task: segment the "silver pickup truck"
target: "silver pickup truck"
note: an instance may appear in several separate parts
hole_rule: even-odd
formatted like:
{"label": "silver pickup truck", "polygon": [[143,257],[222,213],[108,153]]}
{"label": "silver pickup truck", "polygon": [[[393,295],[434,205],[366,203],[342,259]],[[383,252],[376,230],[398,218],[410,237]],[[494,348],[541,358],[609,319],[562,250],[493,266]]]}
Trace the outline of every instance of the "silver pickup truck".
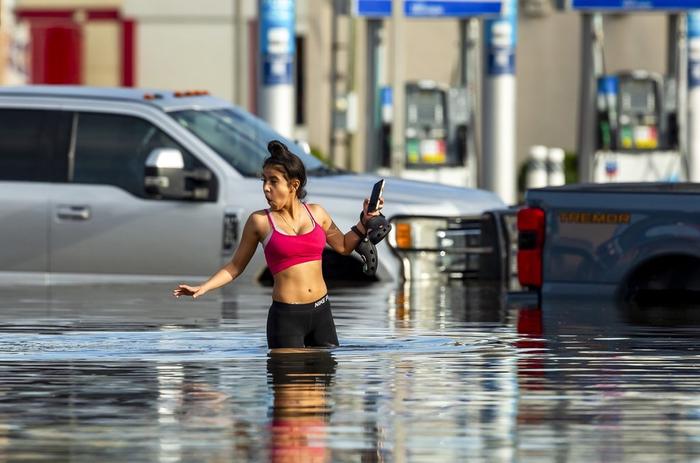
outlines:
{"label": "silver pickup truck", "polygon": [[544,300],[557,296],[609,296],[625,301],[640,301],[659,296],[664,300],[700,296],[700,184],[642,183],[637,184],[603,184],[575,185],[529,190],[526,196],[526,207],[518,211],[518,276],[521,285],[538,292]]}
{"label": "silver pickup truck", "polygon": [[[200,92],[182,92],[54,86],[0,87],[0,279],[0,283],[42,284],[65,281],[143,281],[208,276],[233,255],[243,222],[252,211],[266,207],[259,177],[268,141],[282,138],[260,119],[229,103]],[[479,220],[483,210],[504,207],[500,199],[490,192],[389,178],[386,183],[384,212],[393,224],[394,232],[378,248],[380,264],[375,279],[386,281],[444,276],[464,276],[474,272],[479,260],[468,251],[479,244]],[[328,167],[289,140],[284,140],[303,160],[308,170],[308,201],[322,204],[341,228],[347,230],[358,218],[363,199],[369,195],[376,176],[359,175]],[[329,279],[365,280],[359,255],[340,256],[327,249],[323,269]],[[239,283],[246,284],[270,280],[263,256],[259,249]]]}

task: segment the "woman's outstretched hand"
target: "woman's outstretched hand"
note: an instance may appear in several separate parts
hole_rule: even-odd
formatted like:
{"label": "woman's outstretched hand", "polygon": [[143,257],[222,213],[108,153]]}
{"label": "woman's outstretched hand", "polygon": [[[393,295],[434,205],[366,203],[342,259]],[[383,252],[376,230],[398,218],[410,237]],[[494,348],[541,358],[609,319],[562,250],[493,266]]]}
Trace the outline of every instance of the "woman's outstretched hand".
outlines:
{"label": "woman's outstretched hand", "polygon": [[194,298],[196,298],[206,293],[207,292],[202,290],[202,286],[191,286],[183,284],[179,284],[177,288],[173,290],[173,294],[177,299],[181,296],[191,296]]}

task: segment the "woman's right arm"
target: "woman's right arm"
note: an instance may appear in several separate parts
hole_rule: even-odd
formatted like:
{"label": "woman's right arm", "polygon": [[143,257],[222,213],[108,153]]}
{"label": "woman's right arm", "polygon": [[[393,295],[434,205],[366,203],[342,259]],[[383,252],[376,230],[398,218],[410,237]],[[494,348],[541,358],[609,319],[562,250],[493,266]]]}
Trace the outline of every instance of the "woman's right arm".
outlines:
{"label": "woman's right arm", "polygon": [[251,214],[248,219],[244,227],[240,243],[231,261],[219,270],[200,286],[192,286],[181,284],[172,292],[175,297],[186,296],[199,297],[207,292],[220,287],[232,281],[242,273],[250,261],[256,249],[260,236],[259,231],[254,214]]}

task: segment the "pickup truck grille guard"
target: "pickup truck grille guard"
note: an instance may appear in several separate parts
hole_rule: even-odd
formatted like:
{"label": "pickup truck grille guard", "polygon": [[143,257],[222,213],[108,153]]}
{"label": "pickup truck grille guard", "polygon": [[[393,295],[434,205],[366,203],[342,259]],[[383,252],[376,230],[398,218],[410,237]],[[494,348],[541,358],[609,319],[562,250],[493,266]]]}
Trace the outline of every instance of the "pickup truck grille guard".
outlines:
{"label": "pickup truck grille guard", "polygon": [[404,279],[424,279],[440,277],[470,279],[497,278],[492,269],[498,267],[498,279],[501,272],[511,267],[512,244],[514,239],[515,214],[514,210],[489,211],[481,217],[454,217],[450,218],[422,216],[395,216],[391,218],[393,229],[387,241],[392,250],[402,262]]}

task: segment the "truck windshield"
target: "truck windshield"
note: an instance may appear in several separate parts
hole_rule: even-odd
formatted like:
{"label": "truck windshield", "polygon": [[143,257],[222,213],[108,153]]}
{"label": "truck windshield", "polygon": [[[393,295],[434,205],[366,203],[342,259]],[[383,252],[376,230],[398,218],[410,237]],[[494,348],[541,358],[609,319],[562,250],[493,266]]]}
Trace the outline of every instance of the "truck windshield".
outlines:
{"label": "truck windshield", "polygon": [[184,110],[169,113],[177,122],[199,138],[222,157],[229,164],[244,176],[256,177],[261,175],[263,162],[269,155],[266,148],[269,141],[276,139],[283,141],[293,153],[300,157],[306,167],[308,174],[313,175],[336,173],[335,169],[325,166],[321,161],[305,152],[293,142],[273,131],[264,121],[244,112],[232,107],[206,110]]}

